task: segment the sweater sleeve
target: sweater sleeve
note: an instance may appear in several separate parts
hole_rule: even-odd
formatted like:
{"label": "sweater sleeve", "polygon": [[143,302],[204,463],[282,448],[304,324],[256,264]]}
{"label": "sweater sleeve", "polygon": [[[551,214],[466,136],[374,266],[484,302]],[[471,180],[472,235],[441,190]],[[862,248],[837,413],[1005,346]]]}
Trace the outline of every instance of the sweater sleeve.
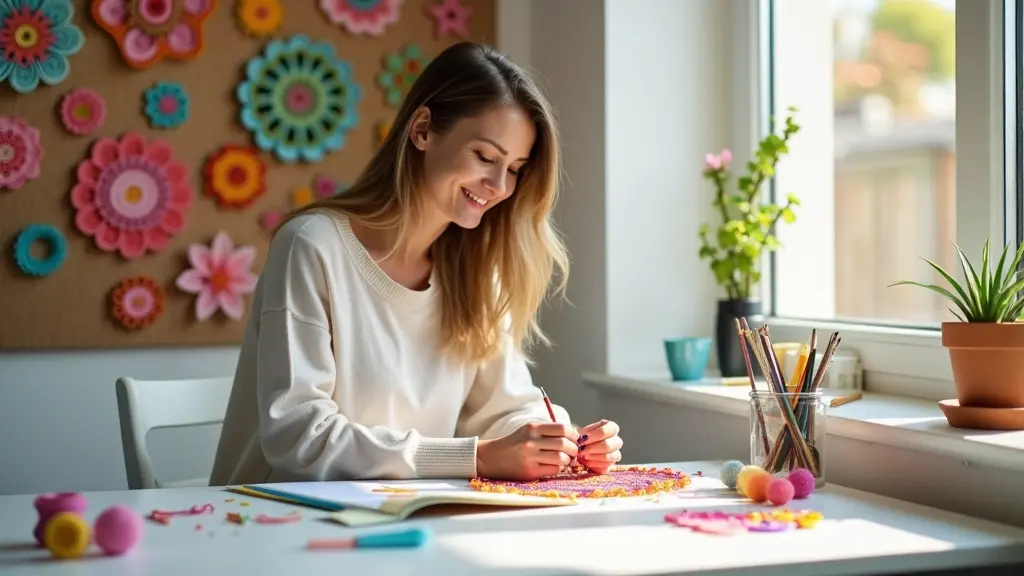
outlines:
{"label": "sweater sleeve", "polygon": [[[544,402],[542,393],[533,383],[525,358],[515,350],[510,337],[506,337],[504,352],[494,359],[484,364],[479,370],[461,411],[457,436],[478,436],[484,439],[493,439],[509,434],[525,424],[533,422],[550,422],[551,418]],[[552,407],[558,422],[570,424],[570,417],[566,410],[553,402]]]}
{"label": "sweater sleeve", "polygon": [[337,386],[360,386],[359,382],[338,382],[332,342],[329,292],[325,278],[329,271],[328,248],[307,228],[319,225],[314,219],[275,238],[263,274],[265,295],[260,315],[258,345],[257,390],[261,446],[268,464],[290,476],[312,480],[334,480],[380,478],[399,479],[422,477],[471,477],[475,475],[476,438],[431,438],[422,436],[414,430],[396,430],[383,427],[369,427],[350,421],[340,410],[333,397]]}

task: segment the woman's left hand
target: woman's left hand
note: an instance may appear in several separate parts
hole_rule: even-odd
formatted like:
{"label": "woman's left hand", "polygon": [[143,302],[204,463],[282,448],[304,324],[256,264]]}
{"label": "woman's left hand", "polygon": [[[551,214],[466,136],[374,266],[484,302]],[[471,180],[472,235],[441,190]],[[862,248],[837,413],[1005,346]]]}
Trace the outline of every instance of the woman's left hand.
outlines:
{"label": "woman's left hand", "polygon": [[599,473],[604,473],[622,459],[621,450],[623,442],[619,435],[619,428],[616,423],[608,420],[602,420],[579,429],[578,449],[577,460],[592,471]]}

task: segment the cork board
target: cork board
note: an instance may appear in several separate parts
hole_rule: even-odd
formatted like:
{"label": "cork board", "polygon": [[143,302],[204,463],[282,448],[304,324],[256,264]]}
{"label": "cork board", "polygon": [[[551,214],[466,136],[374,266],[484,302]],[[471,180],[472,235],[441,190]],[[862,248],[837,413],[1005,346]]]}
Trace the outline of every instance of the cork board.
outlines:
{"label": "cork board", "polygon": [[[271,237],[259,218],[268,211],[289,209],[294,191],[310,187],[315,175],[326,175],[340,182],[350,182],[367,162],[378,143],[378,122],[391,120],[395,112],[376,82],[386,54],[397,53],[412,42],[429,58],[462,38],[451,33],[437,38],[437,22],[428,10],[443,0],[403,0],[398,20],[387,26],[380,36],[355,34],[328,19],[317,0],[278,0],[284,11],[281,26],[267,38],[248,37],[238,25],[236,0],[218,0],[201,27],[206,48],[193,60],[164,60],[146,69],[129,67],[114,38],[93,19],[90,0],[75,0],[73,21],[86,37],[81,50],[68,58],[70,73],[63,81],[24,93],[16,92],[9,82],[0,83],[0,117],[19,119],[38,130],[44,154],[38,176],[16,189],[0,189],[0,242],[4,251],[0,271],[0,350],[160,347],[235,344],[241,342],[245,322],[228,318],[222,311],[201,322],[196,319],[196,295],[177,288],[174,280],[189,267],[188,247],[196,242],[209,246],[217,232],[226,232],[237,246],[254,246],[257,254],[251,271],[260,273]],[[224,208],[204,190],[203,167],[209,156],[226,144],[252,146],[254,135],[241,124],[236,88],[245,78],[245,65],[272,40],[285,40],[297,34],[335,45],[337,55],[349,64],[363,96],[356,107],[359,121],[347,132],[345,145],[317,162],[284,163],[271,152],[257,151],[266,168],[266,191],[245,209]],[[133,259],[97,248],[94,238],[78,230],[71,195],[79,163],[90,157],[95,142],[102,138],[118,139],[130,132],[169,143],[177,160],[187,168],[187,181],[193,192],[185,226],[162,250]],[[112,293],[123,278],[145,275],[155,280],[166,294],[162,313],[150,325],[129,331],[112,315]],[[67,257],[54,273],[40,277],[25,274],[14,259],[15,238],[30,224],[49,224],[66,237]],[[58,113],[63,95],[78,87],[98,91],[108,107],[104,124],[89,135],[77,136],[66,131]],[[170,129],[153,128],[144,110],[144,92],[158,82],[178,82],[188,94],[189,114],[183,125]],[[495,33],[494,0],[460,0],[470,10],[467,39],[493,44]],[[35,243],[32,255],[46,257],[45,243]],[[246,295],[243,300],[247,315],[250,297]]]}

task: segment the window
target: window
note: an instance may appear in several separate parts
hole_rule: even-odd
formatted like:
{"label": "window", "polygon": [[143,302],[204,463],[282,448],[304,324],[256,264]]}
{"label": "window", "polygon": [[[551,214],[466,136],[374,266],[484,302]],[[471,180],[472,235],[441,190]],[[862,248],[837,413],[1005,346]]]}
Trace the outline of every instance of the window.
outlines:
{"label": "window", "polygon": [[770,306],[775,338],[805,340],[810,326],[840,329],[845,347],[861,356],[870,388],[881,389],[882,380],[951,381],[947,357],[939,341],[939,323],[953,319],[945,299],[916,287],[887,287],[900,280],[942,281],[920,258],[929,258],[947,269],[958,270],[954,241],[973,258],[988,236],[997,245],[1018,239],[1017,154],[1018,59],[1016,0],[765,0],[748,4],[737,29],[755,32],[753,41],[737,37],[737,69],[750,76],[748,91],[737,85],[737,106],[758,110],[749,117],[759,128],[746,133],[755,138],[764,134],[773,115],[778,126],[791,105],[802,130],[779,165],[772,191],[779,199],[792,192],[801,199],[797,221],[777,230],[784,249],[771,257],[761,292]]}

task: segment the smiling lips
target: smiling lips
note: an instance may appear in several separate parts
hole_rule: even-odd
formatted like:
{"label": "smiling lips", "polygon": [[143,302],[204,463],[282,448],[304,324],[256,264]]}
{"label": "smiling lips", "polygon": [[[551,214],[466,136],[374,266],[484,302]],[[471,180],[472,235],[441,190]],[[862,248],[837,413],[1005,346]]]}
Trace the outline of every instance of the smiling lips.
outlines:
{"label": "smiling lips", "polygon": [[482,198],[472,193],[463,187],[461,190],[464,195],[465,196],[474,203],[481,207],[485,206],[489,203]]}

